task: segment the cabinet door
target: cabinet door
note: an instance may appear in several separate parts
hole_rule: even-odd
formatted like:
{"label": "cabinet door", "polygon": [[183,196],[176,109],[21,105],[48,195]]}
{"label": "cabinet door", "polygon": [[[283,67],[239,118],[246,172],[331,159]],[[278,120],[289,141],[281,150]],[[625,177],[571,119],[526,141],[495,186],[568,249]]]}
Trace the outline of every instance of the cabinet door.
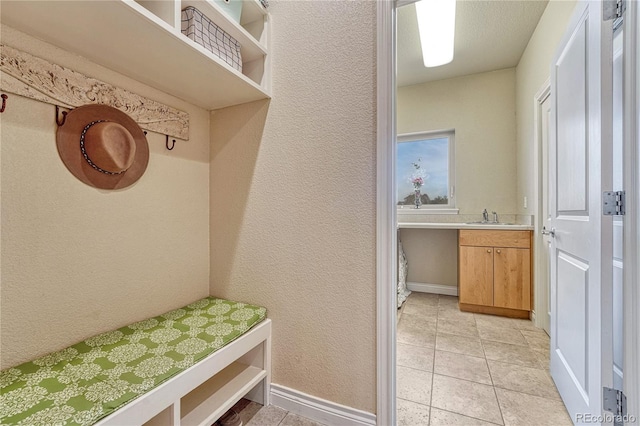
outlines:
{"label": "cabinet door", "polygon": [[531,310],[531,258],[529,249],[505,248],[494,248],[494,306],[499,307],[523,310]]}
{"label": "cabinet door", "polygon": [[493,248],[489,247],[460,246],[459,263],[460,267],[459,276],[459,303],[493,306]]}

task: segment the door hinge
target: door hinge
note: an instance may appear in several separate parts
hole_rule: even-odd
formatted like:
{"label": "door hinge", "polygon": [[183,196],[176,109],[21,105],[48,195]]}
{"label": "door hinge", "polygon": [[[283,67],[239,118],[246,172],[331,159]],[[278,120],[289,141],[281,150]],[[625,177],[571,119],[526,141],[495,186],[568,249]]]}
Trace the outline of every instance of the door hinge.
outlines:
{"label": "door hinge", "polygon": [[626,5],[625,0],[603,0],[603,20],[606,21],[619,18],[623,16],[623,15],[626,10]]}
{"label": "door hinge", "polygon": [[616,216],[621,215],[625,215],[625,191],[607,191],[603,193],[603,215],[612,215]]}
{"label": "door hinge", "polygon": [[622,391],[606,387],[603,387],[603,410],[614,413],[614,425],[624,425],[624,419],[627,414],[627,406],[626,397]]}

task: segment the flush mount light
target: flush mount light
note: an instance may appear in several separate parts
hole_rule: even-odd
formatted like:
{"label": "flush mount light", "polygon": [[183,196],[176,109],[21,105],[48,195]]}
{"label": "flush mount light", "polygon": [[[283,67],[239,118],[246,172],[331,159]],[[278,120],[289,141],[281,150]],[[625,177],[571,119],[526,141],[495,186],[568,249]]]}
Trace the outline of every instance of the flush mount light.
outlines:
{"label": "flush mount light", "polygon": [[421,0],[415,4],[424,63],[425,67],[434,67],[446,64],[453,60],[454,52],[455,19],[456,5],[456,0]]}

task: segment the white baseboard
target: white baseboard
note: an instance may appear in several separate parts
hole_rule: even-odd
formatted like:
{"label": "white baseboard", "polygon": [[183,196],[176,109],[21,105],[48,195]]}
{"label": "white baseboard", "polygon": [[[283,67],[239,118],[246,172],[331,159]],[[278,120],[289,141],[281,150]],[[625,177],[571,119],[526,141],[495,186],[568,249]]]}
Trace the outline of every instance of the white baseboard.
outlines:
{"label": "white baseboard", "polygon": [[407,288],[412,291],[429,293],[447,295],[453,296],[457,296],[458,294],[457,286],[453,286],[437,284],[433,284],[412,282],[407,282]]}
{"label": "white baseboard", "polygon": [[326,400],[283,386],[271,383],[271,404],[296,414],[327,425],[352,426],[376,426],[376,415],[372,413],[367,412],[342,405]]}

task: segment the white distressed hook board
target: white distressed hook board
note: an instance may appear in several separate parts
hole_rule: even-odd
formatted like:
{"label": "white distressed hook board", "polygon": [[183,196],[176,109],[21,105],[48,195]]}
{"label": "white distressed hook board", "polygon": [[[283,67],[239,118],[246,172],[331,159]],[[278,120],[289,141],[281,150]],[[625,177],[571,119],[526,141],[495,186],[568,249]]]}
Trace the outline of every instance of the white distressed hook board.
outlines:
{"label": "white distressed hook board", "polygon": [[141,128],[185,140],[189,139],[189,114],[123,89],[98,80],[0,43],[0,70],[2,74],[0,81],[0,88],[4,91],[69,109],[92,103],[109,105],[126,113],[139,124]]}

